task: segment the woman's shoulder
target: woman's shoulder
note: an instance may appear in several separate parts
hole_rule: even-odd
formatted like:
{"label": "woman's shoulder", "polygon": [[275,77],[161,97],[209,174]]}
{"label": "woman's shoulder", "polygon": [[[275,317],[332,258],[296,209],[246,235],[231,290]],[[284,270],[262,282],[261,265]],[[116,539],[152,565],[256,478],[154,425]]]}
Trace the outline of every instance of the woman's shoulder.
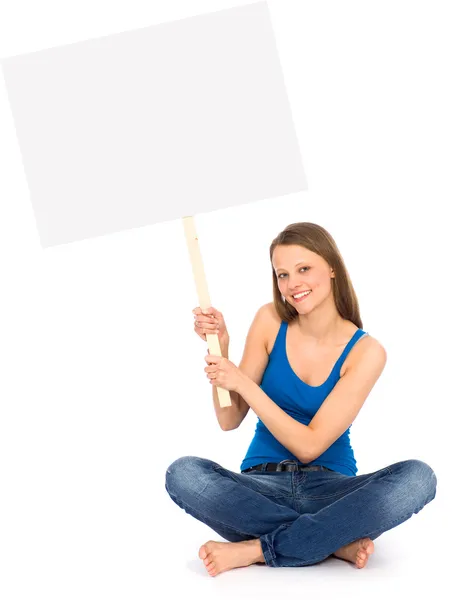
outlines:
{"label": "woman's shoulder", "polygon": [[261,309],[267,317],[268,319],[268,323],[273,323],[276,325],[280,326],[280,325],[282,321],[279,315],[278,314],[274,304],[274,302],[269,302],[261,307]]}
{"label": "woman's shoulder", "polygon": [[384,368],[387,360],[387,354],[385,348],[378,339],[365,332],[365,334],[361,335],[352,348],[345,362],[345,370],[354,367],[368,363],[375,365],[381,370]]}
{"label": "woman's shoulder", "polygon": [[378,339],[367,332],[350,321],[345,320],[345,326],[343,339],[340,343],[341,345],[347,347],[349,339],[353,345],[350,351],[346,362],[353,364],[361,360],[367,354],[369,355],[374,354],[378,357],[386,351]]}

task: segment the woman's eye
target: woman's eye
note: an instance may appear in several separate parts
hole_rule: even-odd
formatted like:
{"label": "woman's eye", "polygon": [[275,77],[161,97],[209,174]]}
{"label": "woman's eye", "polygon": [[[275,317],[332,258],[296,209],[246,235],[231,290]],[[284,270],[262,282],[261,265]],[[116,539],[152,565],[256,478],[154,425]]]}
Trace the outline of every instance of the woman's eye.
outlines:
{"label": "woman's eye", "polygon": [[[304,269],[309,270],[309,267],[302,267],[300,270],[300,271]],[[278,278],[281,278],[281,275],[287,275],[284,273],[282,273],[278,275]]]}

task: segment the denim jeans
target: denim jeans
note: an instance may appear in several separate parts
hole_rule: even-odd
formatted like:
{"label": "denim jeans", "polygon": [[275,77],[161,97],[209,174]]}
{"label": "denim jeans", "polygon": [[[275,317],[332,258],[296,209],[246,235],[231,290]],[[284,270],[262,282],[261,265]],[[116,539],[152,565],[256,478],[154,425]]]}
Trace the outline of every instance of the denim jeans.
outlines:
{"label": "denim jeans", "polygon": [[273,567],[293,567],[311,565],[322,561],[346,544],[364,537],[375,538],[405,521],[418,512],[436,496],[437,476],[427,463],[414,459],[401,461],[371,473],[351,476],[332,471],[255,471],[240,473],[228,470],[208,459],[192,456],[184,456],[174,461],[167,469],[165,487],[172,500],[189,514],[207,525],[230,543],[259,538],[266,565]]}

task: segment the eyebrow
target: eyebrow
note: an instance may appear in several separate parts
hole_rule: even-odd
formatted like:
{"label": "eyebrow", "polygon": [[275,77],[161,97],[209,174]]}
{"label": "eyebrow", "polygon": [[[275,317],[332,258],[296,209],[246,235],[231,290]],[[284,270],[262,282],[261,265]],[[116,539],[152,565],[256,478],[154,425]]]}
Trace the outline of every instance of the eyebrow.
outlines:
{"label": "eyebrow", "polygon": [[[301,264],[306,263],[308,262],[305,260],[299,262],[294,265],[296,267]],[[275,272],[279,271],[280,270],[286,270],[280,267],[276,269],[275,268]]]}

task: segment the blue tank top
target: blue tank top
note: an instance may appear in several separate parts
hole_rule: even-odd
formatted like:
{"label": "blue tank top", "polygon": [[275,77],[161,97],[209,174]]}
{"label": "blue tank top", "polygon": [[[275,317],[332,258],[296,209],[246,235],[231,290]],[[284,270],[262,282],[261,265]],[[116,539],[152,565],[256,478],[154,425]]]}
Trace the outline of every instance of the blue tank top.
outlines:
{"label": "blue tank top", "polygon": [[[354,344],[367,333],[360,328],[356,331],[338,359],[326,381],[321,386],[312,386],[302,381],[293,370],[288,361],[286,350],[286,337],[288,324],[282,320],[260,387],[277,405],[298,422],[308,425],[326,398],[340,378],[340,370],[346,358]],[[258,419],[254,436],[240,467],[241,471],[258,464],[268,462],[277,463],[286,459],[299,460],[273,436],[260,419]],[[312,462],[304,464],[313,465],[321,465],[349,476],[356,475],[357,471],[356,462],[350,442],[350,427],[323,453]]]}

